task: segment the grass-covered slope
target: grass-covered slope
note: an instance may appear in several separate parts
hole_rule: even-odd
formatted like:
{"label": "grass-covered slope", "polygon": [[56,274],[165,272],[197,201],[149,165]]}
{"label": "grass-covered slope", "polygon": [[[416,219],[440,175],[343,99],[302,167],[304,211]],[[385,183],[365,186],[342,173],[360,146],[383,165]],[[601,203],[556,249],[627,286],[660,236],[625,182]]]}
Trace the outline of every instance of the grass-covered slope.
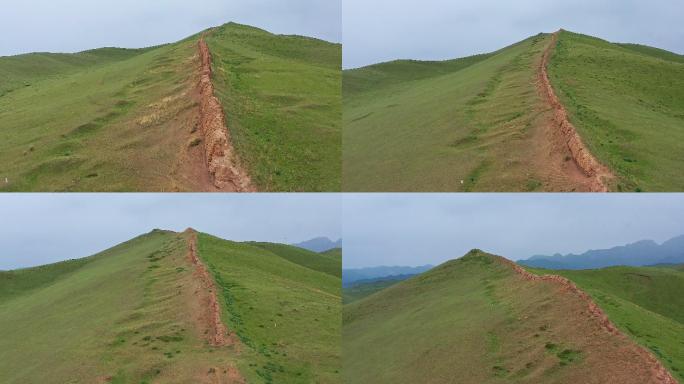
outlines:
{"label": "grass-covered slope", "polygon": [[87,259],[6,273],[0,277],[0,383],[166,383],[209,382],[208,371],[213,367],[224,367],[230,364],[242,368],[240,357],[230,348],[217,349],[209,347],[194,319],[193,270],[186,258],[187,242],[173,232],[153,231]]}
{"label": "grass-covered slope", "polygon": [[341,167],[341,45],[306,37],[275,35],[253,27],[230,23],[211,30],[206,37],[213,59],[213,81],[226,113],[227,124],[231,132],[235,147],[252,178],[261,190],[296,191],[339,191]]}
{"label": "grass-covered slope", "polygon": [[587,314],[587,303],[554,282],[526,280],[501,258],[475,251],[462,258],[445,263],[425,273],[382,290],[377,293],[343,306],[343,358],[345,383],[502,383],[506,382],[529,383],[609,382],[637,383],[650,382],[650,372],[629,353],[635,347],[629,340],[611,335]]}
{"label": "grass-covered slope", "polygon": [[340,278],[342,273],[342,258],[329,255],[321,254],[291,245],[258,242],[252,244],[269,251],[293,263]]}
{"label": "grass-covered slope", "polygon": [[[343,190],[355,191],[570,191],[587,189],[582,174],[573,162],[564,139],[557,137],[559,129],[553,123],[550,105],[538,88],[541,55],[550,42],[550,34],[541,34],[490,54],[442,62],[396,61],[343,71],[343,144]],[[617,177],[607,183],[612,191],[684,191],[684,177],[681,172],[684,130],[684,56],[646,46],[630,44],[612,44],[596,38],[561,31],[548,68],[551,83],[590,152]]]}
{"label": "grass-covered slope", "polygon": [[680,381],[684,381],[684,294],[684,271],[673,268],[647,267],[611,267],[602,269],[570,271],[571,270],[550,270],[527,268],[532,272],[540,274],[557,274],[568,278],[593,297],[594,301],[606,312],[611,320],[625,333],[650,350]]}
{"label": "grass-covered slope", "polygon": [[344,97],[350,97],[359,94],[401,84],[410,81],[425,79],[438,76],[452,73],[465,68],[489,57],[492,54],[483,54],[459,59],[440,61],[399,60],[377,64],[355,69],[346,70],[344,73],[343,87]]}
{"label": "grass-covered slope", "polygon": [[342,289],[343,295],[343,304],[354,302],[364,298],[382,290],[398,283],[404,279],[378,279],[376,280],[354,283]]}
{"label": "grass-covered slope", "polygon": [[549,41],[549,35],[538,35],[494,53],[446,62],[392,62],[344,72],[343,142],[344,146],[343,189],[351,191],[465,191],[486,190],[490,191],[567,190],[571,188],[537,162],[537,150],[544,152],[545,145],[537,128],[540,118],[540,96],[536,88],[538,65],[543,51]]}
{"label": "grass-covered slope", "polygon": [[[193,123],[192,112],[196,102],[191,96],[195,86],[196,68],[194,56],[196,52],[195,40],[190,40],[146,50],[127,50],[105,49],[73,55],[29,55],[0,59],[0,72],[13,71],[11,76],[28,84],[0,97],[0,191],[146,191],[197,190],[197,181],[183,179],[180,159],[187,150]],[[16,72],[17,66],[40,67],[35,71]]]}
{"label": "grass-covered slope", "polygon": [[[181,234],[156,230],[91,257],[29,269],[0,272],[0,383],[245,383],[340,383],[340,278],[293,263],[281,256],[249,243],[237,243],[198,233],[197,248],[200,260],[207,266],[209,283],[188,255],[191,232]],[[213,308],[206,299],[211,292],[216,292],[221,321],[227,326],[230,341],[219,347],[212,340]]]}
{"label": "grass-covered slope", "polygon": [[222,301],[223,314],[229,328],[236,333],[243,345],[243,353],[249,353],[251,361],[249,372],[256,377],[255,382],[272,383],[341,383],[340,340],[340,278],[291,262],[285,258],[253,244],[231,242],[200,233],[198,244],[199,254],[213,274],[218,286]]}
{"label": "grass-covered slope", "polygon": [[333,248],[331,249],[320,253],[322,256],[327,257],[334,260],[340,260],[341,262],[342,256],[342,248]]}
{"label": "grass-covered slope", "polygon": [[71,260],[48,265],[31,268],[9,271],[0,271],[0,302],[16,296],[23,295],[29,291],[47,286],[59,279],[77,270],[95,258],[86,258],[84,259]]}
{"label": "grass-covered slope", "polygon": [[645,46],[626,44],[613,44],[593,37],[562,31],[549,65],[549,75],[557,94],[570,113],[570,118],[592,153],[613,170],[618,178],[618,189],[626,191],[684,191],[684,175],[681,171],[684,161],[681,155],[684,151],[684,56]]}
{"label": "grass-covered slope", "polygon": [[74,54],[40,53],[35,53],[4,57],[0,57],[0,96],[19,88],[32,86],[34,82],[54,76],[77,72],[90,67],[114,62],[131,58],[145,51],[145,49],[102,48]]}
{"label": "grass-covered slope", "polygon": [[[144,49],[105,48],[74,54],[56,54],[42,53],[0,58],[0,191],[215,191],[207,172],[201,134],[198,130],[199,109],[197,89],[200,67],[197,44],[201,33],[176,43]],[[340,45],[303,37],[278,36],[247,26],[228,24],[205,34],[213,57],[214,82],[217,95],[222,101],[235,149],[259,190],[296,191],[340,190],[341,144]]]}

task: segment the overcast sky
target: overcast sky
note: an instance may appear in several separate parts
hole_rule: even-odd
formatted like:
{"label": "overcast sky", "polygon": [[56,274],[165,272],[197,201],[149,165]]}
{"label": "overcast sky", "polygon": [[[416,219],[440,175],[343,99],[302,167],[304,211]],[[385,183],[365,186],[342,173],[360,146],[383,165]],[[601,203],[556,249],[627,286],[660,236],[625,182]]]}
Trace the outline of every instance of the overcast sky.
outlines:
{"label": "overcast sky", "polygon": [[537,254],[580,253],[590,249],[601,249],[645,239],[661,242],[684,233],[684,194],[480,194],[345,194],[343,200],[344,268],[352,268],[385,265],[434,265],[462,256],[471,249],[477,248],[515,260]]}
{"label": "overcast sky", "polygon": [[514,1],[494,0],[343,0],[344,68],[356,67],[396,59],[441,60],[494,51],[538,33],[555,31],[561,28],[602,38],[615,42],[630,42],[650,45],[684,54],[684,0],[518,0]]}
{"label": "overcast sky", "polygon": [[256,26],[279,34],[297,34],[315,37],[334,42],[341,42],[341,2],[334,0],[109,0],[32,0],[10,1],[0,1],[0,56],[40,51],[57,52],[74,52],[106,46],[113,46],[134,48],[173,42],[210,27],[220,25],[230,21]]}
{"label": "overcast sky", "polygon": [[95,194],[70,194],[0,194],[0,270],[31,266],[91,255],[156,228],[182,231],[188,227],[226,239],[241,241],[250,240],[293,243],[324,235],[335,240],[341,237],[341,201],[339,195],[331,194]]}

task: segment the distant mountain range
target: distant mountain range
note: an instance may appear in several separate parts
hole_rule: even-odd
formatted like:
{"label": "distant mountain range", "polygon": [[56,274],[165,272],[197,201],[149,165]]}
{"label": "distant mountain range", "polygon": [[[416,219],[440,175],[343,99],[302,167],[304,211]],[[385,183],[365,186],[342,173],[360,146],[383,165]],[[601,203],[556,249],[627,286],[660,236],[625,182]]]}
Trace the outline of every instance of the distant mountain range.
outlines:
{"label": "distant mountain range", "polygon": [[292,244],[292,245],[312,251],[318,253],[330,250],[336,248],[342,248],[342,239],[338,239],[337,241],[333,241],[326,237],[319,237],[298,243]]}
{"label": "distant mountain range", "polygon": [[405,266],[382,266],[353,269],[343,269],[343,275],[342,282],[344,287],[345,287],[357,282],[375,280],[379,278],[393,280],[397,279],[398,280],[422,273],[432,268],[432,265],[424,265],[422,266],[413,267]]}
{"label": "distant mountain range", "polygon": [[684,263],[684,234],[659,244],[651,240],[644,240],[629,244],[601,250],[590,250],[579,255],[573,254],[562,255],[556,254],[552,256],[538,255],[533,256],[528,259],[517,261],[523,265],[551,269],[592,269],[618,265],[633,266],[646,266],[660,264],[679,264]]}

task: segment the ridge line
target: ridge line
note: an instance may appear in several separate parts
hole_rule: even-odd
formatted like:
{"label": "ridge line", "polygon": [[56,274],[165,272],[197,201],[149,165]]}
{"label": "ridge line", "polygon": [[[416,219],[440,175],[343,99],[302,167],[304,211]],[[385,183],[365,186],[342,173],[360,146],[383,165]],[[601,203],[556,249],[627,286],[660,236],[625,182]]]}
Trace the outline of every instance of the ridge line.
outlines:
{"label": "ridge line", "polygon": [[544,99],[549,103],[554,112],[553,121],[559,130],[570,152],[575,163],[585,176],[591,180],[590,187],[592,192],[608,192],[608,187],[605,181],[614,178],[610,170],[604,165],[600,163],[588,149],[582,140],[573,124],[569,120],[567,111],[556,95],[549,79],[547,69],[551,54],[557,44],[558,36],[562,29],[551,34],[551,40],[548,45],[544,50],[538,72],[538,76],[541,83],[543,95]]}
{"label": "ridge line", "polygon": [[225,123],[225,115],[222,107],[214,92],[214,88],[211,78],[212,71],[211,66],[211,54],[204,37],[199,37],[198,48],[201,63],[199,84],[200,98],[200,129],[204,139],[206,161],[208,170],[216,187],[223,190],[237,192],[252,192],[256,191],[246,171],[239,166],[237,155],[232,144],[229,131]]}
{"label": "ridge line", "polygon": [[563,291],[574,294],[587,304],[589,314],[592,319],[596,319],[599,323],[600,327],[613,336],[626,340],[633,346],[633,351],[648,364],[653,377],[654,382],[660,384],[678,384],[678,382],[657,358],[653,354],[619,330],[600,307],[594,302],[590,295],[583,291],[572,281],[562,276],[553,274],[537,275],[526,270],[515,262],[500,256],[495,256],[500,262],[512,268],[516,274],[526,281],[546,281],[560,286]]}
{"label": "ridge line", "polygon": [[195,268],[194,276],[198,278],[207,295],[207,305],[205,309],[208,313],[209,330],[206,334],[209,342],[212,346],[224,346],[232,344],[233,340],[229,335],[229,331],[225,325],[221,320],[221,313],[214,282],[206,267],[197,254],[197,232],[191,229],[185,230],[188,247],[188,251],[187,256],[188,260]]}

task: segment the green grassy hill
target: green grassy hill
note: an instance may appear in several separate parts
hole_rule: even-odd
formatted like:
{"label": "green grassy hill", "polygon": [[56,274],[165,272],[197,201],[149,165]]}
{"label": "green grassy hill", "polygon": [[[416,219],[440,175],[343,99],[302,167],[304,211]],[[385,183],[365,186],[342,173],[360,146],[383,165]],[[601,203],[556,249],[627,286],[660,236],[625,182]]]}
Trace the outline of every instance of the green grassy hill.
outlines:
{"label": "green grassy hill", "polygon": [[[550,108],[537,87],[542,54],[551,41],[550,34],[540,34],[490,54],[442,62],[396,61],[343,71],[343,144],[343,190],[352,191],[564,191],[586,190],[587,186],[563,142],[553,136]],[[684,69],[682,56],[649,47],[609,43],[563,31],[549,65],[550,79],[584,142],[598,159],[610,168],[617,178],[608,185],[613,190],[682,190],[681,160],[682,112]]]}
{"label": "green grassy hill", "polygon": [[412,81],[431,78],[455,72],[488,58],[492,54],[485,54],[483,55],[477,55],[461,59],[438,61],[396,60],[391,62],[381,63],[365,67],[354,69],[344,71],[343,91],[345,96],[353,96],[391,86],[399,85],[408,81]]}
{"label": "green grassy hill", "polygon": [[[535,108],[541,102],[535,88],[536,66],[549,39],[548,35],[539,35],[491,54],[445,62],[392,62],[344,72],[343,95],[344,146],[343,189],[351,191],[427,191],[532,190],[547,189],[545,175],[535,170],[533,147],[538,146],[534,128],[541,112]],[[372,83],[374,87],[363,87],[358,83]]]}
{"label": "green grassy hill", "polygon": [[[72,54],[32,54],[0,58],[0,191],[214,191],[207,172],[197,122],[199,113],[197,87],[199,79],[198,34],[172,44],[139,50],[107,48]],[[258,189],[283,191],[304,190],[339,190],[340,144],[339,112],[340,108],[339,63],[334,67],[335,55],[340,55],[341,46],[307,38],[275,35],[246,26],[228,24],[215,30],[207,39],[213,54],[214,81],[218,95],[225,103],[224,107],[236,150]],[[303,94],[315,99],[315,103],[303,98]]]}
{"label": "green grassy hill", "polygon": [[383,280],[381,279],[368,282],[356,283],[347,287],[343,287],[343,304],[347,304],[364,298],[400,282],[402,280],[389,280],[391,279]]}
{"label": "green grassy hill", "polygon": [[298,247],[289,245],[272,243],[251,243],[282,257],[291,262],[318,271],[323,272],[336,277],[341,278],[342,269],[342,261],[341,257],[330,256],[332,254],[320,254]]}
{"label": "green grassy hill", "polygon": [[85,265],[96,258],[92,257],[83,259],[71,260],[57,263],[28,269],[23,269],[11,271],[0,271],[0,302],[4,301],[32,290],[45,287]]}
{"label": "green grassy hill", "polygon": [[588,314],[586,301],[554,282],[524,279],[505,259],[476,251],[472,251],[461,259],[450,261],[427,272],[344,306],[343,313],[343,359],[345,383],[505,383],[510,382],[525,383],[612,382],[635,383],[651,382],[650,370],[631,352],[638,347],[629,340],[611,335],[600,326],[597,320]]}
{"label": "green grassy hill", "polygon": [[241,341],[256,353],[257,371],[266,383],[331,383],[340,382],[340,352],[339,348],[341,300],[341,279],[289,261],[284,257],[251,244],[230,242],[206,235],[199,235],[199,253],[207,263],[222,291],[229,328],[236,331]]}
{"label": "green grassy hill", "polygon": [[684,176],[680,171],[683,164],[681,154],[684,148],[684,56],[658,49],[639,45],[612,44],[593,37],[562,31],[559,37],[559,42],[550,63],[549,73],[556,92],[568,110],[572,121],[590,149],[602,162],[611,168],[619,179],[618,189],[628,191],[684,191]]}
{"label": "green grassy hill", "polygon": [[239,341],[225,346],[212,346],[207,339],[207,320],[199,315],[207,310],[198,298],[208,289],[198,279],[196,268],[188,259],[188,235],[156,230],[91,257],[35,268],[0,273],[0,383],[240,383],[225,372],[237,372],[247,383],[339,383],[339,353],[340,279],[290,262],[277,255],[246,243],[235,243],[202,234],[198,235],[198,256],[210,269],[216,280],[222,320]]}
{"label": "green grassy hill", "polygon": [[626,334],[642,345],[650,349],[680,381],[684,381],[684,295],[684,271],[673,268],[649,267],[612,267],[596,270],[550,270],[527,268],[533,272],[539,274],[557,274],[568,278],[577,284],[581,289],[590,294],[597,304],[606,311],[611,320]]}
{"label": "green grassy hill", "polygon": [[32,82],[43,80],[61,75],[73,73],[98,65],[107,64],[131,58],[149,49],[102,48],[74,54],[35,53],[4,57],[0,57],[0,97],[19,88],[32,86]]}
{"label": "green grassy hill", "polygon": [[340,260],[341,262],[342,256],[342,248],[334,248],[320,253],[322,256],[330,258],[334,260]]}
{"label": "green grassy hill", "polygon": [[[200,188],[194,180],[185,180],[180,176],[179,160],[186,152],[187,142],[191,139],[192,113],[195,103],[189,92],[194,88],[193,58],[196,48],[193,40],[186,41],[149,50],[126,51],[130,57],[121,60],[119,55],[113,55],[118,60],[75,60],[89,54],[61,55],[79,63],[66,70],[45,76],[55,66],[45,63],[44,55],[27,55],[22,59],[42,67],[42,71],[25,73],[21,78],[30,85],[16,89],[0,97],[0,191],[136,191],[191,190]],[[15,66],[18,59],[10,57],[0,60],[0,72]]]}
{"label": "green grassy hill", "polygon": [[233,133],[234,144],[253,179],[261,189],[280,191],[339,191],[341,187],[341,120],[341,45],[306,37],[274,35],[259,29],[232,23],[212,30],[206,39],[213,56],[214,82],[220,99],[226,112],[227,122]]}

